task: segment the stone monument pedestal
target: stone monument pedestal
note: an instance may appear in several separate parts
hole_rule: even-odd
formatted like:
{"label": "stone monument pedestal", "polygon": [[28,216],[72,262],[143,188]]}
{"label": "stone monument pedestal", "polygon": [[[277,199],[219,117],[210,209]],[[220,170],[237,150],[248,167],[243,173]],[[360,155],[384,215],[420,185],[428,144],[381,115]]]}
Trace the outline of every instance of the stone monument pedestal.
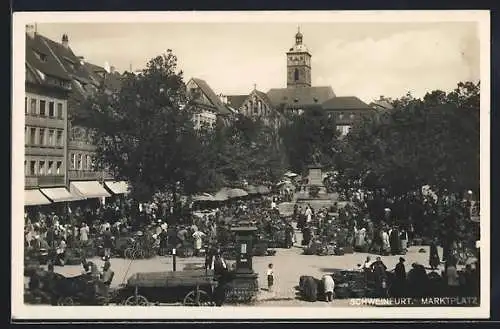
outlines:
{"label": "stone monument pedestal", "polygon": [[308,188],[312,187],[310,186],[315,186],[319,188],[319,196],[323,198],[326,194],[326,189],[323,183],[322,167],[319,165],[311,165],[310,167],[309,165],[308,182]]}

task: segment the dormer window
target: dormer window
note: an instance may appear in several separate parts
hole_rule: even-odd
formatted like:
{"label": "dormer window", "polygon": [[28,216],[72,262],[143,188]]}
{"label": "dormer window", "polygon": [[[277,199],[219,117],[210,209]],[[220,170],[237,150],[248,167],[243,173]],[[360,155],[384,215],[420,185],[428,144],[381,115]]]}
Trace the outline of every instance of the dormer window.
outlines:
{"label": "dormer window", "polygon": [[47,60],[47,55],[37,51],[34,51],[34,54],[37,59],[42,62],[46,62]]}

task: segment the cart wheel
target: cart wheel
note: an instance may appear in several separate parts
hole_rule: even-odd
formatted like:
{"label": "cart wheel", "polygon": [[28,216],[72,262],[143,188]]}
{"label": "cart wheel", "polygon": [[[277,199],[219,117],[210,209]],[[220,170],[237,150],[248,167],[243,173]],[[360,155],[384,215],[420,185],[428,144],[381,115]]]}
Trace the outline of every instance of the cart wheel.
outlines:
{"label": "cart wheel", "polygon": [[57,305],[60,306],[73,306],[74,304],[74,302],[72,298],[70,297],[60,297],[57,302]]}
{"label": "cart wheel", "polygon": [[124,251],[124,257],[127,259],[131,259],[133,255],[133,249],[131,248],[126,248]]}
{"label": "cart wheel", "polygon": [[140,249],[136,249],[138,250],[134,250],[132,254],[132,259],[143,259],[144,257],[144,251]]}
{"label": "cart wheel", "polygon": [[196,299],[196,290],[193,290],[188,293],[185,297],[183,301],[183,305],[186,306],[208,306],[213,304],[211,298],[209,297],[208,293],[203,290],[198,290],[199,295],[198,298],[198,302]]}
{"label": "cart wheel", "polygon": [[134,296],[136,295],[131,295],[133,296],[128,297],[123,304],[123,305],[128,306],[147,306],[149,303],[145,296],[140,295]]}

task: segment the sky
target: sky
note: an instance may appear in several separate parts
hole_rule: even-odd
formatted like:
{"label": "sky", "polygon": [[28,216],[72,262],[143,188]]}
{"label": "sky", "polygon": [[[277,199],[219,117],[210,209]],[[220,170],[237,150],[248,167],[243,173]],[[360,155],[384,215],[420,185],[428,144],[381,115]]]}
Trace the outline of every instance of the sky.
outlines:
{"label": "sky", "polygon": [[[381,95],[394,98],[401,97],[409,91],[416,97],[422,97],[426,92],[438,89],[450,91],[461,81],[478,81],[480,74],[480,50],[478,25],[473,22],[370,23],[346,22],[322,23],[300,23],[303,41],[312,55],[312,86],[331,86],[337,96],[356,96],[368,103]],[[248,94],[255,86],[266,93],[269,89],[286,87],[286,51],[294,45],[298,24],[286,22],[272,23],[219,23],[174,22],[166,23],[37,23],[37,32],[59,42],[63,33],[68,34],[70,46],[76,54],[97,65],[104,66],[106,62],[120,71],[142,69],[149,60],[170,48],[177,55],[179,68],[183,71],[186,83],[191,77],[205,79],[215,92],[227,95]]]}

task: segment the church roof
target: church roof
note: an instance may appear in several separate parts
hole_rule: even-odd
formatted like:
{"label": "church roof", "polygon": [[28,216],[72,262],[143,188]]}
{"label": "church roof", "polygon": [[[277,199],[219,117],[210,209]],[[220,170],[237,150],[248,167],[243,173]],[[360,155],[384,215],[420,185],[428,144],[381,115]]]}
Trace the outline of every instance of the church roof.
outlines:
{"label": "church roof", "polygon": [[263,92],[258,90],[253,91],[266,103],[270,105],[272,105],[273,104],[266,93]]}
{"label": "church roof", "polygon": [[239,109],[241,107],[248,96],[249,95],[228,95],[227,97],[228,101],[228,105],[235,109]]}
{"label": "church roof", "polygon": [[335,97],[330,99],[326,101],[322,104],[323,109],[327,111],[344,110],[363,110],[372,109],[371,107],[362,101],[358,98],[354,96],[344,96],[340,97]]}
{"label": "church roof", "polygon": [[207,82],[201,79],[197,78],[192,78],[192,79],[198,86],[201,90],[201,91],[209,100],[219,113],[224,115],[227,114],[231,114],[230,110],[221,102],[220,98],[219,98],[208,84]]}
{"label": "church roof", "polygon": [[297,106],[305,107],[319,105],[330,99],[335,97],[335,94],[333,90],[330,86],[319,86],[317,87],[307,87],[285,88],[280,88],[270,89],[267,93],[268,98],[274,106],[277,106],[283,104],[296,107]]}

